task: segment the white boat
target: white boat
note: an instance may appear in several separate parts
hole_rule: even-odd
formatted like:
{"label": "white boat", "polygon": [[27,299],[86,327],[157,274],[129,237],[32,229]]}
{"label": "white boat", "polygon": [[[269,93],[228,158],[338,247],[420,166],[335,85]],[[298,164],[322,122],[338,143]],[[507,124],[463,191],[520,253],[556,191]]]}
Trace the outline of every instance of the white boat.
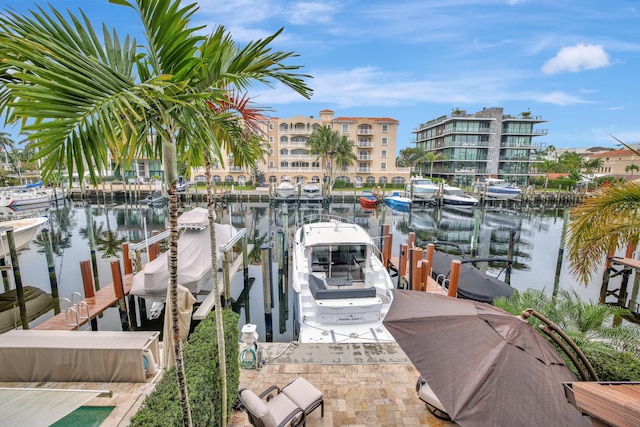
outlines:
{"label": "white boat", "polygon": [[436,197],[439,187],[430,179],[417,176],[412,176],[405,187],[405,196],[411,198],[414,202],[434,204],[437,202]]}
{"label": "white boat", "polygon": [[475,184],[479,193],[484,195],[487,199],[497,199],[504,200],[513,199],[517,197],[521,194],[522,190],[516,186],[509,184],[505,180],[496,178],[486,178],[483,180]]}
{"label": "white boat", "polygon": [[[13,289],[0,294],[0,334],[22,326],[20,308],[16,289]],[[49,311],[53,308],[52,296],[41,289],[31,286],[24,286],[23,291],[27,321],[30,322]]]}
{"label": "white boat", "polygon": [[342,218],[318,215],[296,231],[293,247],[293,268],[292,287],[295,293],[296,320],[299,331],[298,340],[305,343],[370,342],[394,342],[393,338],[382,324],[392,302],[394,289],[391,277],[378,256],[379,252],[373,238],[361,227]]}
{"label": "white boat", "polygon": [[0,194],[0,206],[15,207],[19,207],[29,205],[48,203],[52,200],[52,195],[42,189],[26,188],[21,189],[13,189],[2,191]]}
{"label": "white boat", "polygon": [[276,188],[276,196],[280,198],[285,198],[294,197],[296,194],[296,188],[291,182],[290,178],[287,176],[282,176],[280,183]]}
{"label": "white boat", "polygon": [[478,204],[478,199],[466,193],[457,187],[445,185],[442,189],[442,198],[443,204],[447,205],[468,206],[472,206]]}
{"label": "white boat", "polygon": [[313,182],[309,182],[303,186],[302,189],[302,195],[306,198],[320,198],[321,196],[321,188],[318,184],[318,183]]}
{"label": "white boat", "polygon": [[[198,293],[212,278],[210,235],[207,209],[201,208],[196,208],[184,213],[178,219],[178,227],[184,230],[178,240],[178,283],[193,293]],[[166,297],[167,287],[169,279],[168,255],[166,251],[154,260],[146,264],[143,269],[134,275],[131,294],[151,299],[164,301]],[[215,223],[216,247],[226,244],[238,232],[232,225]],[[222,257],[218,249],[217,257],[219,269],[222,262]]]}
{"label": "white boat", "polygon": [[[47,217],[36,217],[34,218],[27,218],[4,221],[0,221],[0,230],[4,227],[12,227],[13,229],[14,244],[17,251],[21,249],[30,243],[43,224],[47,221]],[[9,255],[9,249],[6,231],[0,231],[1,238],[0,243],[0,259]]]}

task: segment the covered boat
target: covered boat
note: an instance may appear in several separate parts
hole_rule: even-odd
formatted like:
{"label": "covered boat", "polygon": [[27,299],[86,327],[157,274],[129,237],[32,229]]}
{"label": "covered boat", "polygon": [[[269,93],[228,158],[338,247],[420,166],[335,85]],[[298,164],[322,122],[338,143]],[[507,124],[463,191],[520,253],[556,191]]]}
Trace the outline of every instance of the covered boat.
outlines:
{"label": "covered boat", "polygon": [[372,237],[361,227],[342,218],[319,215],[306,223],[296,231],[293,247],[293,266],[292,285],[296,298],[296,320],[299,331],[299,341],[310,343],[363,342],[385,342],[394,340],[381,324],[392,302],[394,289],[391,277],[378,256],[379,252]]}
{"label": "covered boat", "polygon": [[[486,303],[493,303],[494,299],[498,297],[510,297],[513,293],[513,288],[504,281],[489,275],[477,268],[471,262],[474,260],[434,250],[432,266],[432,275],[439,283],[448,288],[448,280],[451,268],[451,261],[458,259],[462,262],[458,284],[458,297]],[[496,258],[491,260],[506,262],[509,260],[505,258]],[[488,261],[488,259],[478,259],[475,261]]]}
{"label": "covered boat", "polygon": [[410,198],[415,202],[433,205],[437,204],[437,198],[436,198],[439,187],[430,179],[419,176],[412,176],[405,187],[405,196]]}
{"label": "covered boat", "polygon": [[276,186],[275,190],[276,192],[276,196],[280,198],[285,198],[294,197],[296,194],[296,187],[292,183],[290,177],[284,175],[281,179],[280,183]]}
{"label": "covered boat", "polygon": [[[212,278],[210,235],[207,209],[201,208],[196,208],[182,214],[178,219],[178,225],[183,231],[178,240],[178,284],[183,286],[193,293],[199,292]],[[167,251],[154,260],[146,264],[142,270],[134,275],[131,294],[147,298],[164,300],[166,296],[167,286],[169,280],[168,253]],[[224,245],[238,232],[233,226],[215,223],[216,246]],[[221,264],[221,255],[218,249],[217,259]]]}

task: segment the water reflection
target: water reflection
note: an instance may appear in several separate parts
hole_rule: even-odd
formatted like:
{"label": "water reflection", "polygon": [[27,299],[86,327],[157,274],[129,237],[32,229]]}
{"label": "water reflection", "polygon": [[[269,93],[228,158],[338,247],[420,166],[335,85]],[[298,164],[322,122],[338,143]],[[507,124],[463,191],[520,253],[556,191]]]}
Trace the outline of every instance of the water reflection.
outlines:
{"label": "water reflection", "polygon": [[[258,331],[264,338],[264,294],[269,287],[263,287],[260,248],[272,247],[273,289],[272,309],[276,313],[273,334],[274,341],[286,341],[293,338],[292,296],[279,278],[285,267],[278,263],[279,245],[278,236],[291,240],[297,224],[309,216],[321,213],[343,216],[362,226],[374,237],[379,236],[382,224],[390,224],[393,238],[392,255],[398,256],[401,244],[406,242],[409,233],[415,232],[417,241],[445,241],[459,244],[467,253],[471,253],[475,234],[477,257],[506,257],[509,252],[510,236],[514,238],[514,263],[511,279],[512,287],[522,290],[529,288],[553,290],[563,217],[563,209],[526,210],[521,212],[495,208],[456,208],[452,207],[414,208],[408,212],[400,212],[383,205],[374,210],[363,209],[358,203],[336,203],[326,206],[319,203],[279,205],[246,202],[230,204],[223,209],[215,209],[219,222],[246,229],[249,242],[255,249],[249,257],[249,277],[256,278],[249,290],[242,287],[242,271],[232,287],[233,306],[241,313],[241,323],[249,322],[258,324]],[[49,218],[47,228],[51,235],[56,275],[58,279],[60,297],[68,297],[74,292],[83,292],[79,263],[90,258],[88,217],[92,218],[91,230],[94,236],[99,282],[106,285],[111,282],[110,260],[122,257],[121,242],[139,242],[154,232],[165,230],[168,215],[164,208],[121,205],[91,205],[89,215],[85,214],[86,205],[65,203],[45,211]],[[42,235],[38,235],[19,257],[23,283],[37,286],[49,292],[50,288]],[[587,287],[577,284],[564,264],[560,276],[560,287],[576,290],[583,299],[597,300],[602,273],[594,274],[594,282]],[[102,329],[118,328],[120,324],[117,311],[100,320]],[[43,210],[21,211],[24,216],[39,216]],[[486,269],[492,273],[492,265]]]}

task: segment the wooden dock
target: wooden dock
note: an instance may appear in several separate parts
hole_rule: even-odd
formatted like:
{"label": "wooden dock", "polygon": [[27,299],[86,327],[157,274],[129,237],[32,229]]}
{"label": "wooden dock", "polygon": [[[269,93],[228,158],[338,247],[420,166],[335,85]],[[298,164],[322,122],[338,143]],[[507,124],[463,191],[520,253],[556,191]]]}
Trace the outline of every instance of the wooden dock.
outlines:
{"label": "wooden dock", "polygon": [[[428,276],[426,284],[426,289],[423,289],[427,292],[441,294],[446,296],[449,292],[434,279],[430,276]],[[399,272],[401,271],[400,266],[400,262],[399,257],[390,257],[390,265]],[[403,270],[407,272],[402,276],[402,277],[406,283],[410,283],[409,278],[409,270],[410,266],[409,265]],[[408,259],[405,261],[408,263]]]}
{"label": "wooden dock", "polygon": [[[95,292],[95,296],[83,299],[87,304],[89,315],[88,319],[86,312],[82,312],[78,313],[78,324],[76,324],[75,313],[72,319],[68,318],[72,314],[68,314],[64,311],[34,327],[33,329],[44,330],[75,330],[101,315],[104,311],[118,303],[119,299],[116,295],[113,283]],[[122,279],[125,296],[129,294],[133,281],[133,274],[126,274]]]}

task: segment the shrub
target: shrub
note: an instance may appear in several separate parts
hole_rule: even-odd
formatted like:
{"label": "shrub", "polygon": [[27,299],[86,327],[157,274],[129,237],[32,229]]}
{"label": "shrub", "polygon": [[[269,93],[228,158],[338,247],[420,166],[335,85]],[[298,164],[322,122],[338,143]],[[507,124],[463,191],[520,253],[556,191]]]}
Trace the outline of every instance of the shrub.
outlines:
{"label": "shrub", "polygon": [[600,351],[593,351],[585,348],[584,352],[595,371],[600,381],[640,381],[640,360],[632,354],[628,352],[618,352],[604,353]]}
{"label": "shrub", "polygon": [[[194,426],[220,426],[221,402],[220,371],[218,365],[216,334],[215,313],[211,312],[208,317],[197,325],[183,349],[185,371],[190,407]],[[174,367],[166,371],[153,392],[148,395],[137,414],[130,421],[131,426],[171,426],[183,424],[178,386]],[[229,416],[237,394],[240,373],[237,359],[239,350],[238,315],[229,309],[223,309],[223,318],[227,367],[227,407]]]}

